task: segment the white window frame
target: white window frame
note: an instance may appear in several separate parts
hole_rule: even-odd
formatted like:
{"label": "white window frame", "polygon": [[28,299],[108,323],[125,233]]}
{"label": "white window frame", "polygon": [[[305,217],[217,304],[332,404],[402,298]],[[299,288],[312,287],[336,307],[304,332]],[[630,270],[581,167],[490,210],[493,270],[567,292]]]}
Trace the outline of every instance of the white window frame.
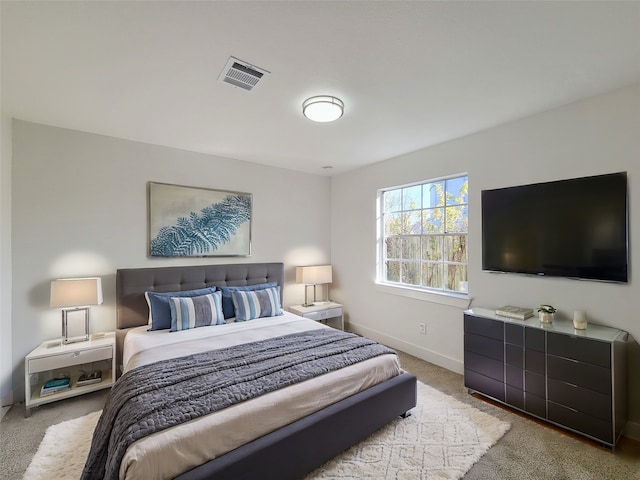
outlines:
{"label": "white window frame", "polygon": [[[377,265],[376,282],[380,291],[412,298],[419,298],[440,303],[465,307],[469,305],[470,300],[467,282],[467,292],[445,289],[443,277],[443,287],[439,288],[389,281],[386,278],[385,265],[386,257],[384,197],[385,193],[401,190],[406,188],[466,177],[468,183],[468,172],[451,175],[408,184],[379,189],[377,193]],[[467,232],[435,233],[434,236],[458,235],[463,234],[467,236],[467,253],[466,262],[462,262],[466,267],[468,276],[469,261],[468,256],[468,240],[469,236],[468,225],[469,205],[467,192],[467,203],[455,204],[456,208],[460,206],[466,207],[467,217]],[[438,263],[442,265],[442,271],[446,273],[446,265],[451,264],[444,255]],[[421,211],[425,210],[422,200],[419,208],[401,211]],[[445,200],[444,209],[453,207],[453,205],[447,205]],[[420,265],[427,262],[420,258]]]}

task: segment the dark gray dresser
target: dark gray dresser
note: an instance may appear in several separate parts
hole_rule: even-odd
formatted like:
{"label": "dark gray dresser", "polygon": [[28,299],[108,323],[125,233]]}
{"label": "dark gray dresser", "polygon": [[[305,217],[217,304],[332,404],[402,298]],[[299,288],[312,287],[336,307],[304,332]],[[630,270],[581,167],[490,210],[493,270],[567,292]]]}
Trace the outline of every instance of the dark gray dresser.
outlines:
{"label": "dark gray dresser", "polygon": [[489,309],[474,308],[464,312],[464,383],[471,393],[476,392],[534,416],[588,437],[613,449],[627,420],[626,344],[628,333],[617,329],[589,324],[587,330],[575,330],[571,321],[557,319],[551,325],[543,324],[535,317],[522,321],[499,316]]}

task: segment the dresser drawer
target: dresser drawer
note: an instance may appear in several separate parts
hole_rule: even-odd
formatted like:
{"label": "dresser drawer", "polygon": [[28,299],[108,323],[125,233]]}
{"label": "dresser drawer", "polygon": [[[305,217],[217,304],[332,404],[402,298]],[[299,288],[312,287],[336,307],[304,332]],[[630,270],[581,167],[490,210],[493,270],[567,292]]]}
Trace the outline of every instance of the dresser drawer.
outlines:
{"label": "dresser drawer", "polygon": [[544,375],[533,373],[525,370],[525,386],[524,390],[527,392],[532,393],[538,396],[546,398],[546,390],[545,379]]}
{"label": "dresser drawer", "polygon": [[471,316],[464,314],[464,332],[492,338],[500,341],[501,345],[503,343],[504,335],[504,322],[480,317]]}
{"label": "dresser drawer", "polygon": [[503,362],[473,352],[465,351],[464,363],[466,368],[486,376],[502,382],[504,381],[504,366]]}
{"label": "dresser drawer", "polygon": [[606,368],[552,355],[547,356],[548,368],[548,377],[574,384],[599,393],[610,396],[612,392],[612,385],[611,370]]}
{"label": "dresser drawer", "polygon": [[465,352],[471,352],[475,353],[498,360],[502,363],[504,360],[504,348],[502,340],[498,340],[496,339],[469,333],[464,333],[464,348]]}
{"label": "dresser drawer", "polygon": [[506,363],[520,368],[524,368],[524,352],[522,347],[510,344],[506,344],[505,349]]}
{"label": "dresser drawer", "polygon": [[612,397],[585,389],[581,387],[549,378],[547,383],[548,387],[548,398],[549,400],[601,419],[605,421],[611,421],[612,403]]}
{"label": "dresser drawer", "polygon": [[36,358],[28,360],[28,374],[61,368],[113,358],[113,349],[109,346],[98,348],[58,354],[49,356],[45,358]]}
{"label": "dresser drawer", "polygon": [[545,366],[546,356],[541,352],[534,350],[525,350],[525,369],[528,371],[537,373],[541,375],[545,375]]}
{"label": "dresser drawer", "polygon": [[547,415],[546,407],[547,403],[543,397],[526,392],[525,395],[525,411],[544,419]]}
{"label": "dresser drawer", "polygon": [[506,377],[505,381],[507,384],[522,390],[524,389],[524,373],[522,369],[511,365],[506,365],[505,369],[506,371]]}
{"label": "dresser drawer", "polygon": [[505,342],[508,344],[516,345],[521,347],[524,346],[524,327],[517,325],[509,324],[505,324]]}
{"label": "dresser drawer", "polygon": [[525,343],[526,349],[531,350],[531,349],[536,350],[540,352],[545,352],[545,331],[533,328],[525,328]]}
{"label": "dresser drawer", "polygon": [[586,414],[555,403],[550,401],[548,404],[548,420],[577,431],[588,435],[607,443],[612,444],[614,439],[613,436],[613,426],[611,422],[604,421]]}
{"label": "dresser drawer", "polygon": [[472,389],[501,401],[505,402],[505,387],[504,383],[465,368],[464,373],[464,381],[467,388]]}
{"label": "dresser drawer", "polygon": [[509,385],[506,385],[506,403],[512,406],[521,410],[524,410],[524,392],[520,389],[518,389]]}
{"label": "dresser drawer", "polygon": [[603,367],[609,369],[611,368],[611,348],[609,343],[567,335],[559,334],[549,334],[547,339],[548,353],[554,355],[571,359]]}

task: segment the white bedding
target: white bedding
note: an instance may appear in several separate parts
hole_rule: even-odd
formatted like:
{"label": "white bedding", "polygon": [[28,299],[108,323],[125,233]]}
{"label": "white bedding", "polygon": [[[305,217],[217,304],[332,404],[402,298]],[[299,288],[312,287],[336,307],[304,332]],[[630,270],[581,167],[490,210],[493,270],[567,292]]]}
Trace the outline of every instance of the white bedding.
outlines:
{"label": "white bedding", "polygon": [[[401,373],[399,362],[395,355],[383,355],[253,399],[144,438],[131,445],[121,463],[120,479],[139,479],[144,478],[169,479],[281,427]],[[159,331],[147,332],[148,325],[129,331],[124,341],[123,360],[125,371],[149,363],[217,348],[222,348],[308,330],[330,328],[318,323],[286,312],[283,316],[257,319],[246,322],[206,327],[177,332]]]}

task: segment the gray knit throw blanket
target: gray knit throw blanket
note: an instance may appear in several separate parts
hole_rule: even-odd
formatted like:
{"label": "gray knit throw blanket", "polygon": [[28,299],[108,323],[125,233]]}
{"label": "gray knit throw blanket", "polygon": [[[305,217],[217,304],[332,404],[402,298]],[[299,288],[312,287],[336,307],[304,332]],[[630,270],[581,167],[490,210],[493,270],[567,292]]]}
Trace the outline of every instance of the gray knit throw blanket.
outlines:
{"label": "gray knit throw blanket", "polygon": [[273,391],[377,356],[396,352],[370,340],[345,332],[321,329],[294,334],[154,363],[136,368],[124,374],[113,386],[94,433],[90,451],[81,479],[118,479],[120,462],[130,444],[143,437]]}

